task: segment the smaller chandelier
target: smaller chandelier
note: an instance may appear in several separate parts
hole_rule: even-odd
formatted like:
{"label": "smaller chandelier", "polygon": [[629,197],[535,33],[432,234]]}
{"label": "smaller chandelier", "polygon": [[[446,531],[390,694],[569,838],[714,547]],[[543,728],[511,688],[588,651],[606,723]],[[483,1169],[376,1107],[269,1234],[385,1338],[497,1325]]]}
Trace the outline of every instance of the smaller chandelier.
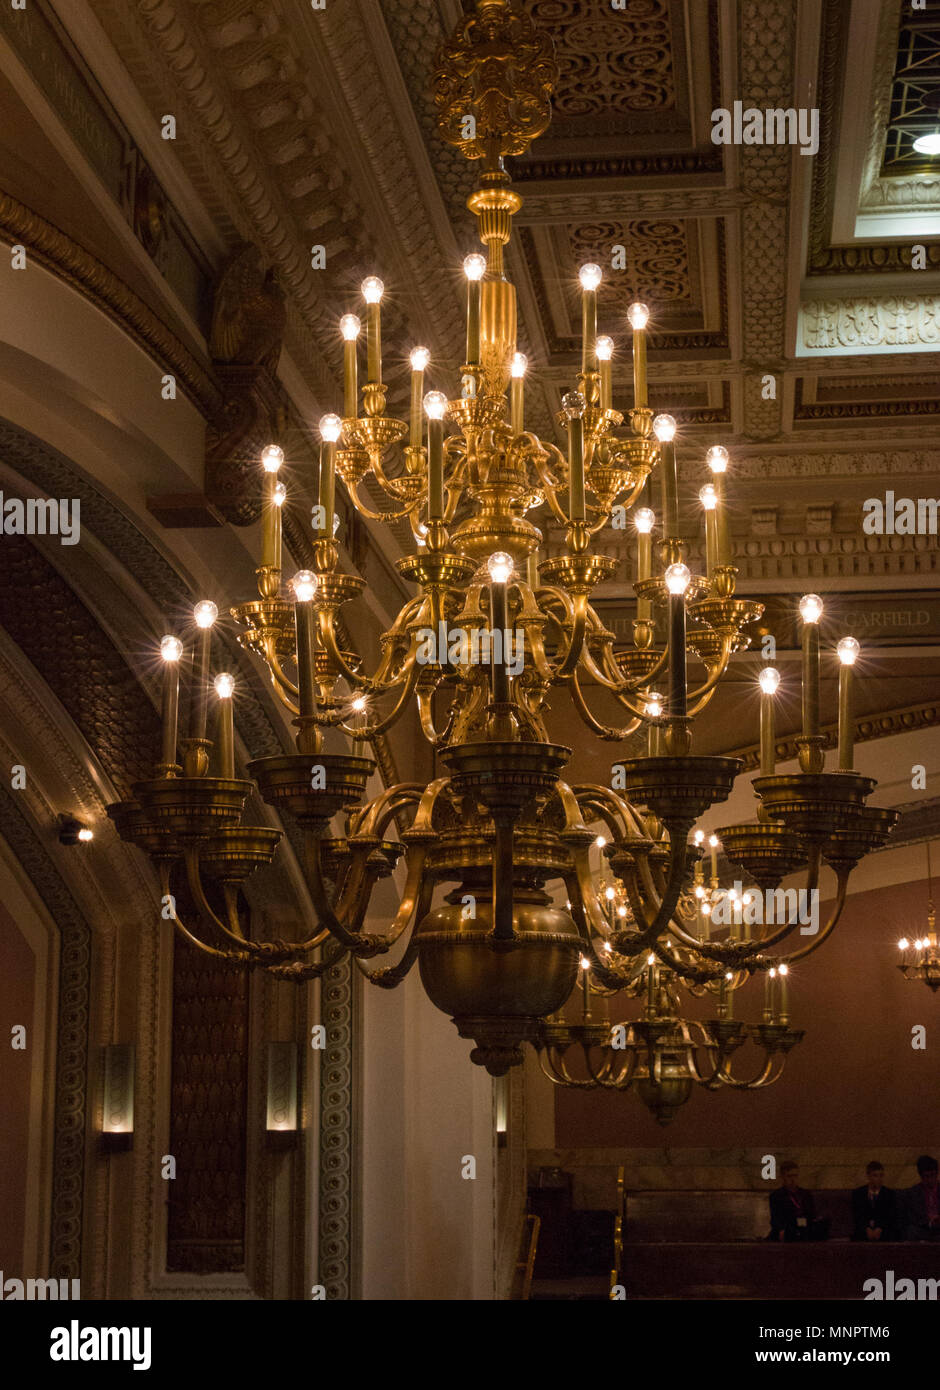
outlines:
{"label": "smaller chandelier", "polygon": [[898,941],[898,949],[903,953],[903,960],[898,967],[908,981],[921,981],[935,993],[940,987],[940,950],[937,937],[935,908],[933,898],[930,847],[929,841],[927,847],[928,893],[927,933],[911,942],[905,936]]}

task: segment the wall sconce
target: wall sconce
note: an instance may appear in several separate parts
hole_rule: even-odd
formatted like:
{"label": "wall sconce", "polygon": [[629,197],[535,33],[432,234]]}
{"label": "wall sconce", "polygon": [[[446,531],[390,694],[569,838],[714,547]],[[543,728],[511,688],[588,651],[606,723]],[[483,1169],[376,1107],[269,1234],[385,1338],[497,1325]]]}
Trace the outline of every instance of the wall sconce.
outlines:
{"label": "wall sconce", "polygon": [[134,1044],[113,1044],[104,1047],[104,1075],[102,1129],[102,1141],[109,1152],[130,1149],[133,1141],[134,1117],[135,1049]]}
{"label": "wall sconce", "polygon": [[90,842],[94,837],[94,831],[82,821],[70,814],[63,813],[58,816],[58,837],[61,844],[69,846]]}
{"label": "wall sconce", "polygon": [[298,1132],[298,1045],[294,1042],[268,1042],[267,1047],[267,1087],[266,1132],[268,1148],[279,1149],[291,1147],[296,1143]]}
{"label": "wall sconce", "polygon": [[508,1075],[503,1075],[495,1078],[494,1085],[494,1100],[496,1139],[498,1147],[506,1147],[508,1140],[509,1104],[509,1090],[510,1080]]}

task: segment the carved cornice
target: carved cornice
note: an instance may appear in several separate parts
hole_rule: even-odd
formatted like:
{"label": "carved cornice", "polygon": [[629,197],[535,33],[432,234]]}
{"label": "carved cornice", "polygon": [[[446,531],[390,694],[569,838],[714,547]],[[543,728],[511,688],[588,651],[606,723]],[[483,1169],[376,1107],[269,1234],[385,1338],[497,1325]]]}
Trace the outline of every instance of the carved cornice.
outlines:
{"label": "carved cornice", "polygon": [[940,295],[905,294],[854,297],[843,301],[830,298],[805,300],[801,304],[801,335],[804,348],[822,350],[864,347],[873,353],[919,343],[935,351],[940,345]]}
{"label": "carved cornice", "polygon": [[[908,706],[863,717],[855,721],[855,742],[862,743],[913,732],[940,724],[940,702]],[[748,745],[729,751],[724,755],[744,759],[745,771],[750,771],[759,766],[760,756],[758,745]],[[797,735],[775,742],[775,752],[778,763],[793,761],[798,758]],[[825,739],[825,749],[838,747],[838,726],[833,724],[822,726],[821,732]]]}
{"label": "carved cornice", "polygon": [[174,375],[181,387],[206,417],[218,410],[221,400],[219,390],[206,368],[129,287],[100,261],[53,225],[7,194],[0,192],[0,237],[12,244],[22,243],[30,255],[52,273],[76,289],[132,337],[165,371]]}

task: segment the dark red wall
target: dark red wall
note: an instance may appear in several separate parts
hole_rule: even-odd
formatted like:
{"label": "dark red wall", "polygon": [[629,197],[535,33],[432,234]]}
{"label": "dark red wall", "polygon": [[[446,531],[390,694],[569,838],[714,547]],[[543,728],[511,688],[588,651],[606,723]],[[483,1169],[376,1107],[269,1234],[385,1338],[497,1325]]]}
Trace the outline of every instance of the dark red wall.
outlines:
{"label": "dark red wall", "polygon": [[[555,1099],[557,1148],[588,1148],[675,1145],[681,1147],[761,1146],[769,1152],[782,1147],[848,1145],[930,1148],[938,1133],[937,1104],[940,1099],[940,998],[921,983],[908,983],[897,968],[899,936],[918,937],[926,932],[926,883],[916,883],[852,896],[832,937],[791,973],[791,1025],[807,1030],[803,1042],[791,1052],[783,1078],[763,1091],[706,1093],[699,1087],[668,1126],[661,1127],[631,1091],[621,1096],[557,1089]],[[755,1022],[759,1014],[761,986],[752,981],[736,998],[751,996],[736,1015]],[[927,1025],[926,1051],[911,1049],[913,1025]],[[637,1017],[637,1003],[611,1017]]]}

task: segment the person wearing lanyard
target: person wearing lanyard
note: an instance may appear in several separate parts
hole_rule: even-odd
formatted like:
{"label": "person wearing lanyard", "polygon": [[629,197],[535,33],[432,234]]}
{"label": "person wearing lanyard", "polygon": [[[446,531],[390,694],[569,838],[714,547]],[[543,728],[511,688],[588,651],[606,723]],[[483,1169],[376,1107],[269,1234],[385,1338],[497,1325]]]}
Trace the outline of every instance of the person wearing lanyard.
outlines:
{"label": "person wearing lanyard", "polygon": [[815,1203],[811,1193],[798,1186],[799,1167],[794,1161],[782,1165],[781,1172],[782,1186],[769,1195],[771,1223],[771,1232],[768,1239],[775,1241],[806,1241],[813,1238],[816,1228]]}

